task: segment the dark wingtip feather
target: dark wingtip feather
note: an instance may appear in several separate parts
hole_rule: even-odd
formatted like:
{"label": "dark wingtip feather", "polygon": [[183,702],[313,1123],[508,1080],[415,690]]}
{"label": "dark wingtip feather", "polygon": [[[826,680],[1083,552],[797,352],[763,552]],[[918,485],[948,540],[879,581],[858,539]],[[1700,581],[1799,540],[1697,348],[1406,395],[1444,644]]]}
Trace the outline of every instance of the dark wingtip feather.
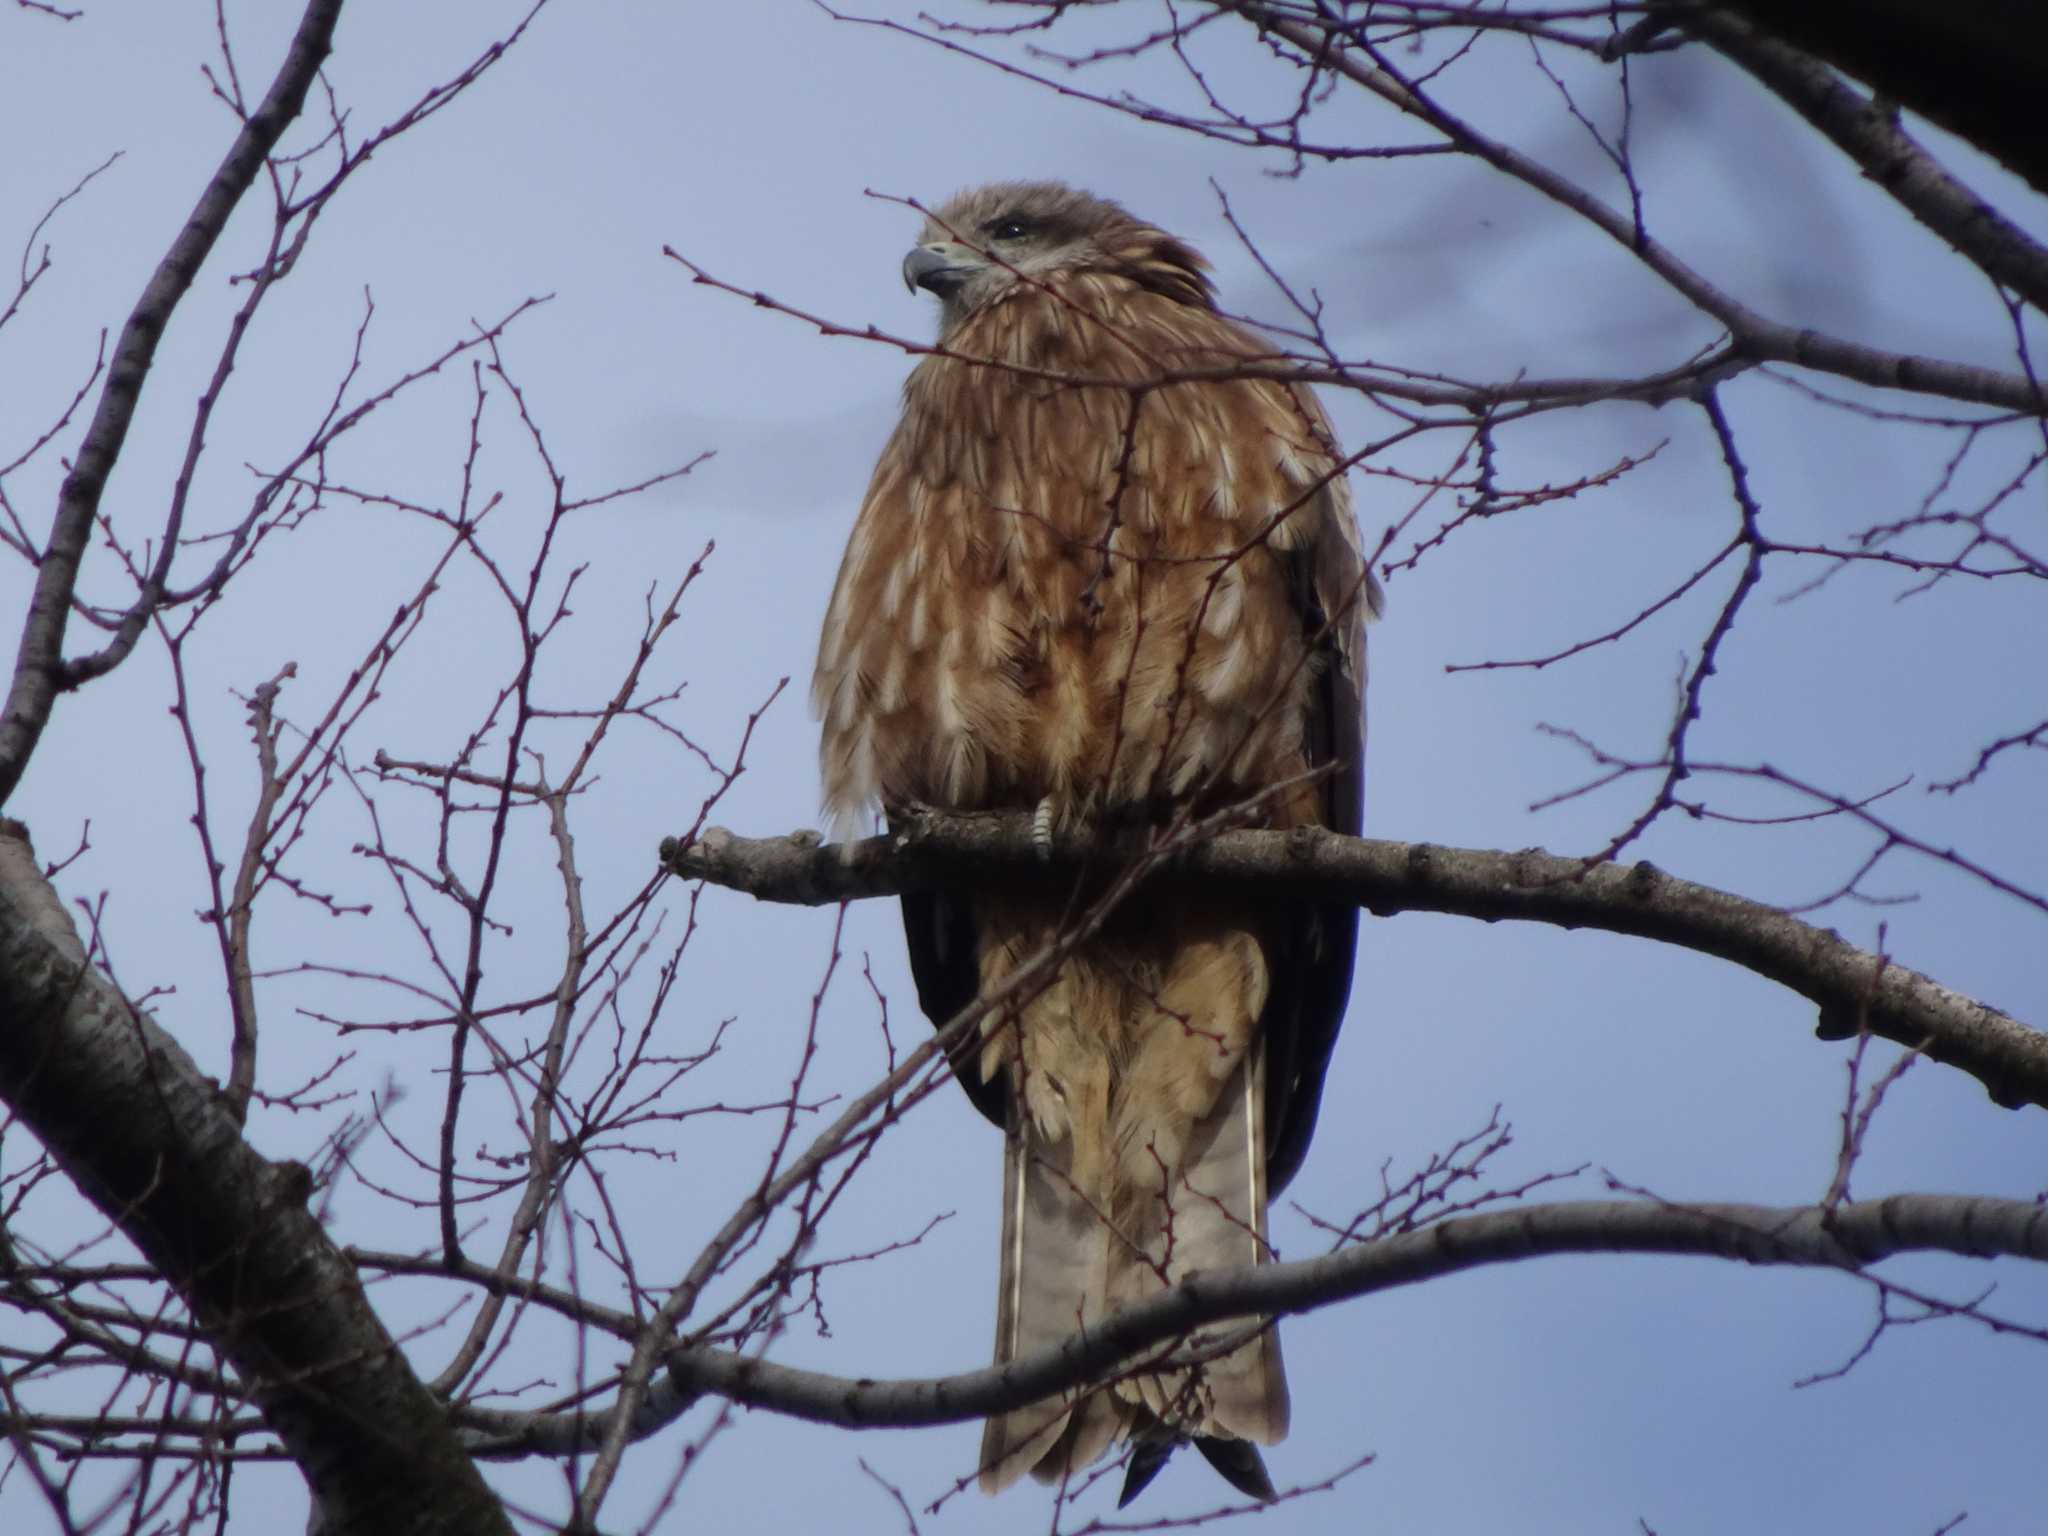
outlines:
{"label": "dark wingtip feather", "polygon": [[1193,1443],[1205,1459],[1238,1491],[1263,1503],[1276,1502],[1277,1494],[1258,1448],[1252,1442],[1237,1438],[1197,1437]]}

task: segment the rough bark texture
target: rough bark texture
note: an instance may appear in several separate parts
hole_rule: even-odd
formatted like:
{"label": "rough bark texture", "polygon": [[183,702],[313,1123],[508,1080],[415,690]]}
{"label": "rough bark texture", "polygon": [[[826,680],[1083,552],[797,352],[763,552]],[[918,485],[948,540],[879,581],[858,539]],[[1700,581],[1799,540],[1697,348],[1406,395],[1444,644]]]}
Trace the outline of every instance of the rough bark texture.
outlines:
{"label": "rough bark texture", "polygon": [[[1873,100],[1846,82],[1823,61],[1771,37],[1763,27],[1708,12],[1692,19],[1687,26],[1780,97],[1928,228],[1986,274],[2048,313],[2048,253],[1907,135],[1883,97]],[[2034,63],[2035,139],[2048,141],[2048,129],[2040,125],[2041,72],[2048,71],[2048,24],[2038,24],[2045,36]]]}
{"label": "rough bark texture", "polygon": [[[2048,1105],[2048,1036],[1931,978],[1767,905],[1667,875],[1648,863],[1594,865],[1533,850],[1503,853],[1340,837],[1314,828],[1292,833],[1225,831],[1169,856],[1173,877],[1226,878],[1283,890],[1291,896],[1348,901],[1380,914],[1427,910],[1493,920],[1508,918],[1637,935],[1726,959],[1790,988],[1818,1004],[1821,1038],[1850,1038],[1862,1027],[1972,1074],[2001,1106]],[[1029,815],[923,816],[905,833],[846,845],[821,846],[814,838],[744,839],[714,828],[688,846],[665,842],[661,854],[670,871],[776,901],[814,904],[986,881],[1008,872],[1082,866],[1106,855],[1102,846],[1074,838],[1046,851],[1033,842]]]}
{"label": "rough bark texture", "polygon": [[1985,150],[2040,190],[2048,193],[2048,134],[2043,127],[2043,70],[2048,67],[2048,7],[2039,0],[1716,0],[1700,9],[1732,12],[1858,78],[1876,90]]}
{"label": "rough bark texture", "polygon": [[0,822],[0,1095],[67,1173],[175,1289],[236,1371],[301,1470],[319,1503],[326,1531],[356,1533],[510,1533],[509,1521],[449,1427],[443,1407],[420,1383],[364,1296],[354,1269],[306,1209],[311,1180],[302,1165],[268,1161],[251,1148],[190,1055],[94,970],[18,824]]}
{"label": "rough bark texture", "polygon": [[[1207,1323],[1303,1311],[1491,1265],[1564,1254],[1635,1253],[1702,1256],[1760,1266],[1795,1266],[1853,1273],[1888,1256],[1917,1251],[2048,1260],[2048,1211],[2029,1201],[1950,1195],[1901,1195],[1832,1206],[1784,1207],[1732,1204],[1672,1205],[1649,1200],[1557,1203],[1470,1215],[1379,1238],[1312,1259],[1200,1274],[1029,1357],[947,1377],[879,1382],[805,1370],[718,1348],[677,1346],[667,1357],[669,1375],[649,1396],[642,1416],[648,1430],[668,1421],[705,1393],[815,1422],[860,1429],[930,1425],[971,1419],[1073,1388]],[[599,1421],[595,1416],[475,1410],[469,1419],[497,1436],[494,1453],[570,1454],[593,1445]]]}

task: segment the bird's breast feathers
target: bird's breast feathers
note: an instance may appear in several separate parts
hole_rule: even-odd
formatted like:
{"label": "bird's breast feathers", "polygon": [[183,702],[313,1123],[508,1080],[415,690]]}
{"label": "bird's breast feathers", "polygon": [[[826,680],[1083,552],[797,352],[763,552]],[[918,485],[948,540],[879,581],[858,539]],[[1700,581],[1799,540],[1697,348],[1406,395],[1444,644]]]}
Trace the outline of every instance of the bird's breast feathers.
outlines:
{"label": "bird's breast feathers", "polygon": [[1337,460],[1319,412],[1301,393],[1275,380],[1226,376],[1258,355],[1256,340],[1218,316],[1132,284],[1086,274],[1069,283],[1019,291],[967,321],[906,385],[904,417],[884,452],[851,536],[826,622],[815,685],[828,807],[845,820],[878,801],[974,808],[1054,799],[1077,809],[1270,782],[1303,772],[1299,719],[1317,662],[1291,595],[1288,559],[1350,518]]}

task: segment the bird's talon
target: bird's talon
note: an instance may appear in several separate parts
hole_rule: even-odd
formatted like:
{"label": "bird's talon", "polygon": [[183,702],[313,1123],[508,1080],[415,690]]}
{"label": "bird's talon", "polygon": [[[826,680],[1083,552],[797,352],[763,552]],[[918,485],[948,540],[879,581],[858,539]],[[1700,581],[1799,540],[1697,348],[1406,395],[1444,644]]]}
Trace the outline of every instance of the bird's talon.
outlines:
{"label": "bird's talon", "polygon": [[1054,852],[1055,803],[1052,797],[1048,796],[1040,801],[1033,814],[1031,835],[1034,848],[1041,862],[1050,862]]}

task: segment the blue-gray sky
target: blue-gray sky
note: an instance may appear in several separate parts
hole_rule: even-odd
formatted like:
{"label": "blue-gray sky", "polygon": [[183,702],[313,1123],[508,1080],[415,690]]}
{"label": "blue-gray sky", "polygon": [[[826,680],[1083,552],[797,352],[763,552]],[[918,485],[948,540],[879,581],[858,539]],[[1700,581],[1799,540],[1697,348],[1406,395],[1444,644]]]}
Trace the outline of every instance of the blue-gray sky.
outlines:
{"label": "blue-gray sky", "polygon": [[[1346,354],[1473,377],[1639,370],[1675,363],[1715,334],[1610,244],[1474,164],[1438,157],[1286,168],[1089,105],[794,0],[743,6],[557,6],[469,96],[389,149],[342,195],[252,337],[211,436],[193,518],[224,526],[326,403],[371,294],[364,378],[387,378],[538,293],[504,352],[574,489],[592,492],[716,449],[693,475],[642,500],[582,515],[568,537],[589,562],[555,682],[601,696],[634,641],[643,593],[717,543],[667,663],[691,734],[719,753],[785,675],[718,821],[757,834],[815,824],[814,732],[802,695],[835,562],[909,361],[691,284],[664,243],[729,279],[840,322],[922,337],[934,317],[896,276],[917,216],[873,193],[931,199],[994,177],[1059,176],[1116,198],[1207,251],[1230,308],[1278,316],[1282,305],[1225,226],[1211,180],[1289,280],[1319,292]],[[1296,1433],[1268,1458],[1281,1485],[1314,1482],[1368,1449],[1378,1460],[1338,1489],[1265,1516],[1261,1531],[1542,1532],[1839,1529],[1918,1535],[1967,1510],[1970,1532],[2029,1529],[2048,1500],[2039,1429],[2042,1346],[1957,1322],[1894,1331],[1843,1381],[1793,1390],[1858,1347],[1873,1303],[1854,1281],[1685,1260],[1589,1257],[1503,1267],[1287,1323]],[[1827,1189],[1839,1128],[1845,1048],[1816,1042],[1799,998],[1702,956],[1601,936],[1408,915],[1368,924],[1317,1146],[1288,1200],[1338,1220],[1500,1106],[1517,1133],[1496,1180],[1582,1165],[1667,1198],[1808,1202]],[[1456,845],[1592,850],[1631,818],[1643,784],[1532,812],[1588,768],[1542,721],[1652,754],[1729,571],[1616,646],[1554,669],[1446,674],[1446,664],[1542,653],[1620,623],[1730,537],[1736,513],[1698,411],[1610,404],[1507,438],[1509,483],[1563,482],[1666,445],[1610,488],[1469,530],[1389,583],[1389,616],[1373,633],[1368,831]],[[1903,823],[2038,891],[2048,859],[2039,757],[2003,759],[1970,796],[1929,795],[1988,742],[2045,716],[2040,613],[2006,583],[1949,583],[1902,601],[1906,581],[1859,569],[1796,601],[1788,566],[1747,611],[1707,692],[1696,757],[1771,765],[1849,794],[1916,776],[1889,804]],[[0,459],[26,444],[84,378],[101,327],[117,328],[233,132],[199,70],[217,56],[210,5],[84,3],[82,20],[0,16],[0,246],[11,251],[53,198],[118,149],[123,155],[43,233],[56,264],[0,338]],[[2011,367],[2011,329],[1982,284],[1769,99],[1701,59],[1663,59],[1636,70],[1638,130],[1651,227],[1706,273],[1772,316],[1888,347]],[[62,887],[104,909],[116,969],[212,1072],[224,1071],[226,1035],[162,653],[147,646],[123,671],[62,703],[12,812],[56,855],[90,817],[92,846]],[[913,1250],[835,1275],[828,1338],[801,1321],[777,1357],[858,1376],[930,1375],[984,1364],[992,1324],[999,1138],[948,1092],[889,1137],[824,1243],[851,1252],[951,1217]],[[283,706],[313,714],[417,581],[432,540],[395,515],[339,504],[266,552],[204,628],[189,660],[218,826],[240,829],[254,775],[235,697],[296,661]],[[856,1436],[743,1414],[682,1481],[673,1528],[901,1530],[903,1518],[859,1458],[921,1509],[972,1469],[975,1427]],[[793,1063],[831,943],[832,913],[779,911],[711,891],[665,1022],[681,1052],[733,1019],[713,1098],[772,1097]],[[1724,395],[1769,525],[1787,540],[1833,538],[1916,509],[1952,441],[1812,408],[1782,385],[1750,377]],[[2048,1017],[2039,913],[1935,865],[1896,856],[1871,883],[1904,905],[1836,904],[1818,919],[1969,992],[2034,1022]],[[1924,1065],[1898,1083],[1878,1121],[1856,1188],[2035,1195],[2048,1180],[2048,1119],[1993,1109],[1971,1080]],[[470,574],[453,579],[354,745],[416,759],[449,753],[505,670],[504,611]],[[244,209],[174,323],[105,508],[138,541],[155,527],[218,336],[264,228]],[[611,1193],[644,1275],[658,1286],[728,1212],[758,1165],[760,1126],[709,1119],[676,1136],[674,1161],[619,1162]],[[327,71],[360,134],[457,69],[518,7],[386,4],[351,6]],[[1746,829],[1674,820],[1635,850],[1670,871],[1774,902],[1820,897],[1853,871],[1870,838],[1834,824]],[[591,905],[628,893],[707,787],[653,734],[620,748],[578,814]],[[278,900],[258,934],[258,960],[416,963],[337,794],[307,872],[379,913],[341,924]],[[852,1095],[875,1077],[882,1050],[858,958],[870,955],[899,1039],[920,1031],[892,904],[850,911],[811,1088]],[[336,478],[445,502],[456,489],[469,398],[458,370],[337,453]],[[1609,198],[1618,192],[1519,45],[1481,54],[1447,91]],[[333,1033],[296,1010],[403,1013],[389,998],[286,977],[268,986],[266,1082],[282,1088],[335,1055]],[[495,994],[545,979],[561,905],[547,848],[533,839]],[[354,1037],[347,1087],[403,1083],[413,1131],[434,1121],[442,1047],[408,1036]],[[1902,1268],[1927,1286],[2048,1322],[2048,1283],[2007,1263]],[[635,1452],[608,1529],[644,1520],[708,1411]],[[1244,34],[1212,29],[1201,56],[1218,90],[1270,100],[1292,83]],[[432,1243],[432,1212],[394,1212],[352,1184],[336,1196],[340,1232],[385,1248]],[[497,530],[515,554],[538,522],[534,479],[502,412],[487,469],[509,493]],[[953,1498],[926,1529],[1046,1530],[1046,1494]],[[286,7],[228,6],[246,84],[275,68]],[[311,1156],[343,1110],[253,1120],[267,1154]],[[289,1476],[259,1473],[234,1531],[282,1529],[302,1498]],[[1080,81],[1188,101],[1186,79],[1157,54]],[[1147,1496],[1157,1516],[1213,1508],[1221,1487],[1190,1459]],[[2042,205],[1968,151],[1937,141],[2023,224],[2048,229]],[[1327,136],[1414,140],[1386,111],[1338,100],[1320,118]],[[1354,481],[1368,542],[1404,511],[1412,491],[1369,474]],[[40,532],[58,472],[43,461],[5,487]],[[544,1466],[502,1474],[527,1508],[559,1510],[560,1477]],[[1067,43],[1143,31],[1162,11],[1083,17]],[[0,1490],[0,1526],[39,1529],[35,1493],[19,1478]],[[2015,467],[1994,452],[1954,490],[1962,504]],[[1313,1230],[1287,1216],[1276,1237],[1290,1257],[1317,1251]],[[20,612],[25,571],[0,565],[0,614]],[[1385,420],[1333,398],[1354,442]],[[1446,462],[1433,442],[1391,462],[1427,474]],[[499,1372],[508,1384],[566,1369],[548,1358]],[[1796,807],[1755,793],[1728,802],[1762,814]],[[88,590],[120,594],[103,555]]]}

